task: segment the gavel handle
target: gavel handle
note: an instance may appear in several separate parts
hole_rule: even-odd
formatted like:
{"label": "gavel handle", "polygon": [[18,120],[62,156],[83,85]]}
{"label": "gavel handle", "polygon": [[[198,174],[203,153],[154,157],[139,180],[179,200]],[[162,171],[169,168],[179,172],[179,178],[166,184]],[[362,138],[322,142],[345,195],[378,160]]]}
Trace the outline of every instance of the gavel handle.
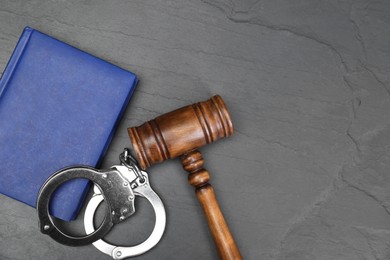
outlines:
{"label": "gavel handle", "polygon": [[216,245],[221,259],[228,260],[235,259],[242,259],[241,255],[233,237],[229,229],[221,211],[215,196],[213,187],[209,183],[199,188],[196,188],[196,194],[205,214],[207,221]]}
{"label": "gavel handle", "polygon": [[218,203],[216,199],[213,187],[208,182],[210,178],[208,171],[203,168],[204,161],[200,152],[195,150],[186,154],[181,157],[183,168],[190,173],[188,179],[190,184],[195,187],[196,195],[205,214],[210,230],[219,253],[220,259],[225,260],[237,260],[242,259],[242,257],[234,239],[224,218]]}

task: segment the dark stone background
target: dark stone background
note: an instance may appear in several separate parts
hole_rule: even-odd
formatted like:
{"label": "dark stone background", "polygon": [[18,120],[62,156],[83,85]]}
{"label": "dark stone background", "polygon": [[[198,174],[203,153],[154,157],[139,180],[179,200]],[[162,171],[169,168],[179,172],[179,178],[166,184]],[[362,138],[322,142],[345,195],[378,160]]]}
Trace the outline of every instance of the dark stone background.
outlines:
{"label": "dark stone background", "polygon": [[[124,147],[131,146],[125,128],[139,124],[164,112],[220,94],[225,100],[230,110],[236,131],[233,137],[202,149],[220,204],[245,259],[390,259],[390,131],[390,1],[310,1],[166,0],[107,1],[77,0],[46,0],[42,1],[0,0],[0,72],[4,69],[24,26],[28,25],[136,73],[141,80],[105,158],[103,167],[118,163],[117,157]],[[168,220],[165,234],[158,246],[138,259],[216,259],[217,255],[201,210],[179,162],[175,160],[149,169],[152,184],[165,203]],[[111,259],[91,246],[73,248],[60,245],[38,231],[36,210],[0,195],[0,259]],[[154,219],[151,207],[141,200],[136,216],[110,233],[110,241],[127,245],[143,241],[152,229]]]}

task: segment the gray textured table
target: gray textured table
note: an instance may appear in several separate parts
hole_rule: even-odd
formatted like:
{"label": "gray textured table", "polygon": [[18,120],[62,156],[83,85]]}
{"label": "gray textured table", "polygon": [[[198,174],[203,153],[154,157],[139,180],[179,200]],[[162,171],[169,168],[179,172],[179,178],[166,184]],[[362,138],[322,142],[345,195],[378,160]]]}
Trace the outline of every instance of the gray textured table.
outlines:
{"label": "gray textured table", "polygon": [[[0,0],[0,70],[2,72],[25,25],[31,26],[136,73],[141,80],[105,158],[103,167],[117,163],[117,154],[130,144],[126,129],[160,114],[190,103],[206,99],[217,93],[223,96],[231,112],[236,131],[234,137],[202,149],[223,211],[245,259],[390,259],[390,76],[390,1],[242,1],[212,0],[190,1],[98,1],[84,0],[10,1]],[[152,184],[165,203],[168,219],[166,233],[157,247],[138,259],[216,259],[217,255],[199,205],[178,161],[170,161],[149,169]],[[110,259],[92,247],[72,248],[60,245],[38,231],[36,210],[0,195],[0,259]],[[124,244],[141,242],[151,230],[154,220],[151,207],[141,200],[136,216],[110,234],[110,241]]]}

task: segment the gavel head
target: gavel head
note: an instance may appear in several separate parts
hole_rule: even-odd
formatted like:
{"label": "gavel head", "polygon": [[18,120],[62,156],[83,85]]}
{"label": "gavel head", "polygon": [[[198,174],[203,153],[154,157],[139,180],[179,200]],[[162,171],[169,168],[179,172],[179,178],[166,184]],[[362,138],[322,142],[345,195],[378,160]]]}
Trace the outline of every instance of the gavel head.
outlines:
{"label": "gavel head", "polygon": [[140,164],[140,167],[145,170],[153,164],[158,163],[171,158],[175,158],[224,137],[230,137],[233,133],[233,127],[231,119],[223,99],[218,94],[205,101],[186,106],[160,116],[137,127],[128,128],[129,135]]}

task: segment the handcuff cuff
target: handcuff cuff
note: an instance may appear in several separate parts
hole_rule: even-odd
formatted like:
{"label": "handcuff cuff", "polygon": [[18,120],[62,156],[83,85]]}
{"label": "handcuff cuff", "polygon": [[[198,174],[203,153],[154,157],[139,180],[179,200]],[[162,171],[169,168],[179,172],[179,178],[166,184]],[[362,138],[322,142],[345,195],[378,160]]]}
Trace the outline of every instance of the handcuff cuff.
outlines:
{"label": "handcuff cuff", "polygon": [[[43,185],[39,193],[37,201],[37,209],[39,220],[39,224],[41,232],[48,235],[53,239],[60,243],[71,246],[80,246],[92,243],[98,250],[110,256],[114,259],[122,259],[139,255],[144,253],[154,247],[159,241],[164,233],[166,221],[166,215],[164,206],[161,200],[151,187],[149,181],[148,174],[138,168],[136,160],[130,155],[129,151],[126,147],[120,157],[121,165],[116,165],[106,170],[99,170],[85,166],[78,166],[61,169],[52,175]],[[83,178],[91,180],[94,184],[94,193],[87,205],[84,217],[84,228],[87,234],[84,236],[74,236],[67,234],[58,227],[49,212],[49,207],[50,199],[55,190],[64,183],[74,178]],[[112,228],[116,224],[120,223],[135,213],[135,208],[134,204],[135,196],[145,197],[153,207],[155,215],[155,226],[150,236],[143,242],[136,246],[126,247],[112,245],[106,242],[102,239]],[[93,222],[96,211],[103,199],[107,204],[105,216],[99,227],[95,228]]]}

